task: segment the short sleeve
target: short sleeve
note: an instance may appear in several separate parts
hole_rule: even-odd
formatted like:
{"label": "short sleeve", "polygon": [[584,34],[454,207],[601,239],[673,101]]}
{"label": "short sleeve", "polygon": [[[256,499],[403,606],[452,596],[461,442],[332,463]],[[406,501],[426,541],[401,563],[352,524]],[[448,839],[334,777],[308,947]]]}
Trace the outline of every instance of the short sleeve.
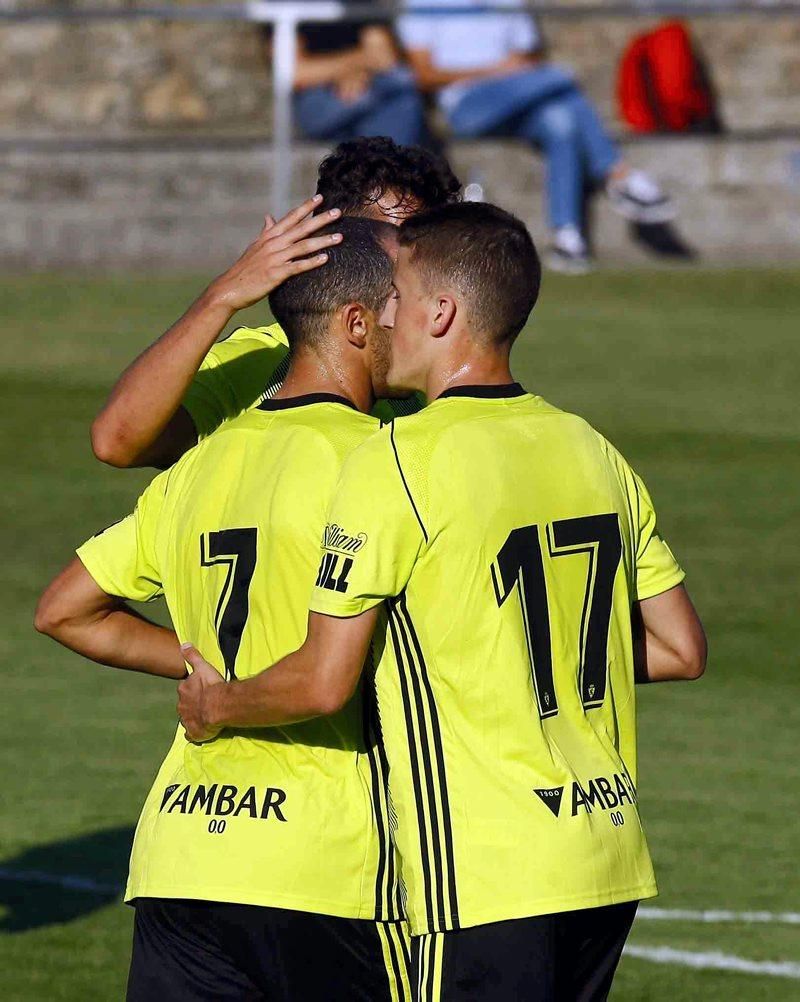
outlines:
{"label": "short sleeve", "polygon": [[380,603],[383,599],[398,595],[406,585],[425,541],[423,530],[408,492],[393,447],[391,428],[385,428],[357,449],[347,460],[342,470],[329,510],[322,541],[320,566],[311,602],[311,611],[342,617],[358,615]]}
{"label": "short sleeve", "polygon": [[646,486],[638,475],[630,471],[631,477],[630,483],[633,494],[631,501],[632,510],[637,513],[637,538],[635,566],[635,598],[639,601],[656,596],[674,587],[684,579],[685,575],[668,545],[661,537],[657,528],[656,515],[652,501]]}
{"label": "short sleeve", "polygon": [[267,389],[281,374],[281,367],[288,355],[288,343],[278,324],[267,328],[239,328],[226,339],[213,346],[203,361],[182,402],[191,417],[200,440],[208,436],[226,420],[234,418],[257,403]]}
{"label": "short sleeve", "polygon": [[102,590],[109,594],[136,601],[148,602],[163,594],[161,571],[157,554],[157,530],[161,519],[168,472],[157,477],[141,496],[133,513],[91,538],[77,550],[77,555],[91,576]]}

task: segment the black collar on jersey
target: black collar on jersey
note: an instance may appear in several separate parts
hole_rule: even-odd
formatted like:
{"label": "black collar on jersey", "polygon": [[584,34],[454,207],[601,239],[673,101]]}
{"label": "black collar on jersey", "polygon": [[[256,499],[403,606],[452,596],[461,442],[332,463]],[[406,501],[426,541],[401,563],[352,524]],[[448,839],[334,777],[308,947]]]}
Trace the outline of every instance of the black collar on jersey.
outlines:
{"label": "black collar on jersey", "polygon": [[358,409],[353,402],[343,396],[325,392],[321,392],[276,399],[267,399],[258,405],[258,409],[269,411],[286,409],[320,403],[333,403],[340,404],[355,410]]}
{"label": "black collar on jersey", "polygon": [[507,398],[526,395],[527,391],[517,382],[508,384],[496,385],[498,384],[464,385],[454,386],[444,391],[437,399],[452,397]]}

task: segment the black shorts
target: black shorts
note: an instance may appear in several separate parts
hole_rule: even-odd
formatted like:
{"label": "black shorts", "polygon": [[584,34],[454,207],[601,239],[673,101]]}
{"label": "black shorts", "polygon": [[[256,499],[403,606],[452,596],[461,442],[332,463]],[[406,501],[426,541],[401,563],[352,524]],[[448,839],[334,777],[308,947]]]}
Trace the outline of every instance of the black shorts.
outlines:
{"label": "black shorts", "polygon": [[569,1002],[601,1002],[607,998],[623,947],[634,919],[638,901],[616,905],[494,923],[453,931],[423,935],[412,938],[412,981],[417,1002]]}
{"label": "black shorts", "polygon": [[134,939],[127,994],[127,1002],[316,1002],[394,1002],[407,998],[409,950],[405,929],[401,925],[340,918],[275,908],[202,901],[142,898],[135,901]]}

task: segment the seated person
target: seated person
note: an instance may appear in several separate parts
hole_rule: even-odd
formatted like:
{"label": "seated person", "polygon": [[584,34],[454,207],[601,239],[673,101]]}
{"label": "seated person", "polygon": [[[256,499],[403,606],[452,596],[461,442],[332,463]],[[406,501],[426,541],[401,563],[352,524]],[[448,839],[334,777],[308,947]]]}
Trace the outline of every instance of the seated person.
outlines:
{"label": "seated person", "polygon": [[331,22],[309,22],[299,25],[295,88],[295,116],[301,131],[311,139],[338,142],[362,136],[388,136],[398,144],[409,145],[420,143],[426,134],[423,103],[411,72],[401,61],[401,54],[390,23],[377,18],[368,20]]}
{"label": "seated person", "polygon": [[[547,257],[550,267],[572,272],[586,271],[590,263],[583,224],[583,197],[585,186],[602,186],[615,209],[627,219],[640,223],[663,223],[675,216],[672,202],[651,177],[629,167],[570,71],[544,60],[542,41],[536,22],[527,11],[487,14],[446,14],[454,0],[407,0],[410,12],[399,20],[398,29],[421,91],[433,94],[452,132],[460,138],[490,136],[519,137],[542,149],[547,163],[546,209],[553,236]],[[458,0],[458,8],[498,3],[508,7],[508,0]],[[414,6],[442,7],[442,16],[414,14]]]}

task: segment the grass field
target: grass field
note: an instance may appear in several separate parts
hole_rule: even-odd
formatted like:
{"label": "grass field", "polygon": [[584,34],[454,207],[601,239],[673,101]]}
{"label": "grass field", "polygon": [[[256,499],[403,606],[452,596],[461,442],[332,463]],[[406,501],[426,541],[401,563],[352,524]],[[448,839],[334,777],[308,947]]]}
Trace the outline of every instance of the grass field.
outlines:
{"label": "grass field", "polygon": [[[647,688],[640,691],[641,802],[666,908],[797,911],[800,900],[798,629],[800,422],[798,418],[800,281],[798,272],[600,273],[578,281],[547,277],[541,304],[517,351],[516,374],[528,386],[562,406],[579,411],[617,444],[647,480],[662,516],[662,527],[688,572],[688,583],[708,629],[711,653],[707,676],[699,684]],[[91,458],[88,426],[115,374],[180,312],[199,286],[197,280],[32,279],[0,280],[5,347],[2,375],[3,565],[2,695],[3,806],[0,828],[0,956],[4,1000],[114,1000],[122,997],[132,917],[112,889],[123,880],[131,834],[141,802],[173,732],[173,685],[92,666],[33,633],[31,622],[37,594],[79,541],[129,510],[148,473],[108,471]],[[638,921],[632,943],[763,961],[792,961],[795,978],[691,968],[627,957],[621,966],[614,995],[617,1000],[786,1000],[800,997],[800,925]],[[43,882],[48,875],[78,875],[112,888],[104,892]]]}

